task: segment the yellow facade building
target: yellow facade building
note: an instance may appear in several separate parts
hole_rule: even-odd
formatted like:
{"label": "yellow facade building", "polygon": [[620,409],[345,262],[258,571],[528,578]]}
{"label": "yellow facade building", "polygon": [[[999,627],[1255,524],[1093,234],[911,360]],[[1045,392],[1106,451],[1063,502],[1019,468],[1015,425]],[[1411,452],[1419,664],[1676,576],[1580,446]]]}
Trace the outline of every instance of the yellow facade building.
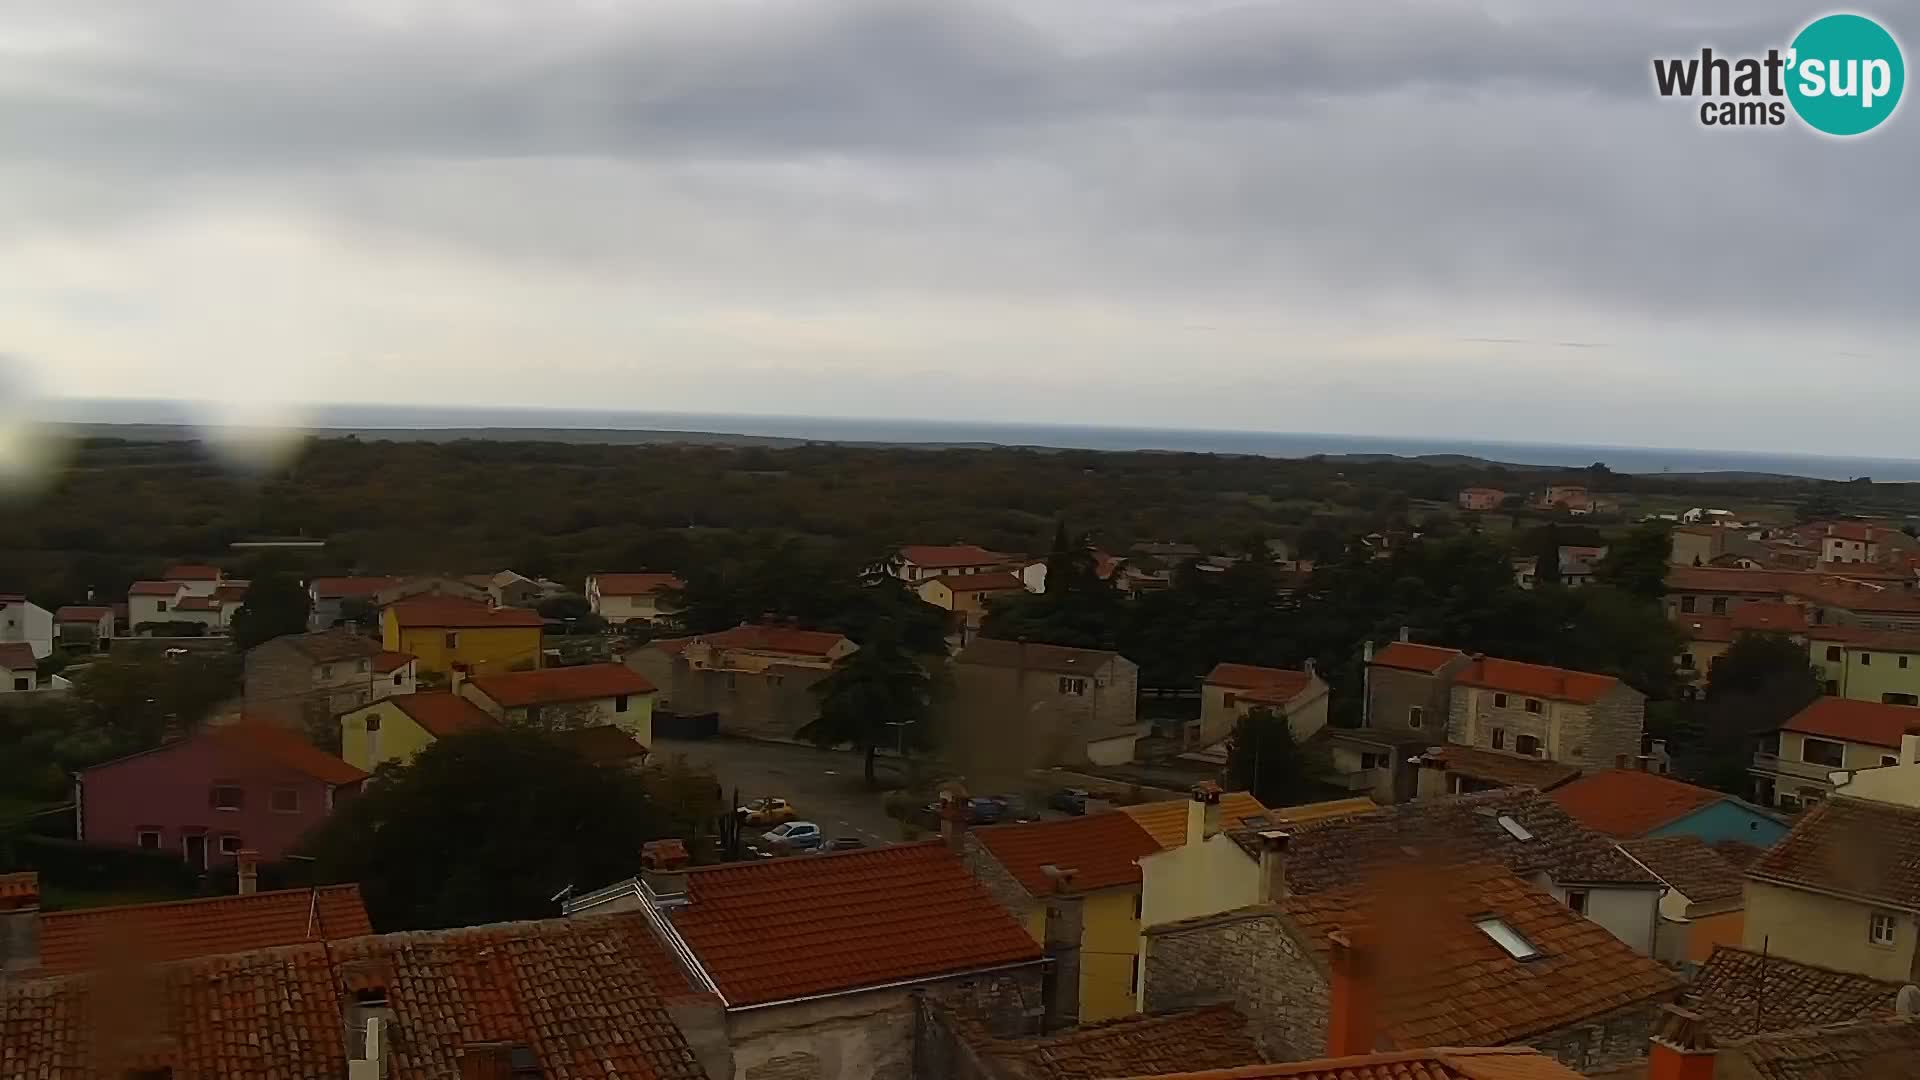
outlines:
{"label": "yellow facade building", "polygon": [[393,696],[347,712],[340,716],[342,758],[369,774],[379,765],[389,762],[406,763],[436,740],[463,731],[493,726],[493,718],[474,704],[453,693],[442,691]]}
{"label": "yellow facade building", "polygon": [[1920,809],[1842,795],[1830,798],[1808,812],[1788,835],[1749,869],[1746,901],[1745,948],[1789,959],[1902,984],[1920,979],[1920,875],[1902,854],[1920,840]]}
{"label": "yellow facade building", "polygon": [[448,597],[424,597],[400,601],[387,607],[382,616],[383,647],[415,656],[419,673],[446,676],[456,671],[472,674],[489,674],[540,668],[543,619],[533,610],[514,608],[495,608],[481,602]]}

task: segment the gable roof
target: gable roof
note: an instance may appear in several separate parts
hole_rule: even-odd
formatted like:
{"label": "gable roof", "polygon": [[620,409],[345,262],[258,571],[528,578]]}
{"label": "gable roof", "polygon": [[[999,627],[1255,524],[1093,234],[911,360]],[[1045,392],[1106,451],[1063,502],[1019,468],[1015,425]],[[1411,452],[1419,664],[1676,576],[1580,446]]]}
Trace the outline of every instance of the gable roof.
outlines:
{"label": "gable roof", "polygon": [[1435,1048],[1181,1073],[1162,1074],[1150,1080],[1577,1080],[1580,1075],[1530,1047],[1478,1047],[1470,1048]]}
{"label": "gable roof", "polygon": [[657,688],[643,676],[622,664],[599,663],[492,675],[476,675],[467,680],[469,685],[504,708],[515,708],[573,703],[651,693]]}
{"label": "gable roof", "polygon": [[[1283,909],[1324,966],[1335,930],[1373,941],[1382,1032],[1395,1046],[1496,1045],[1516,1042],[1633,1004],[1674,995],[1680,982],[1662,966],[1500,865],[1481,863],[1442,868],[1404,866],[1370,881],[1310,895],[1288,897]],[[1490,917],[1502,921],[1539,951],[1535,958],[1518,960],[1475,923]]]}
{"label": "gable roof", "polygon": [[1116,652],[1075,648],[1054,645],[1002,640],[982,637],[972,642],[953,659],[956,664],[1009,668],[1023,668],[1054,673],[1081,675],[1090,674],[1106,664],[1121,657]]}
{"label": "gable roof", "polygon": [[1550,797],[1571,815],[1591,829],[1619,838],[1638,837],[1711,804],[1732,798],[1723,793],[1646,771],[1614,768],[1597,771],[1554,789]]}
{"label": "gable roof", "polygon": [[1741,898],[1744,888],[1744,870],[1722,856],[1697,835],[1677,835],[1624,840],[1622,846],[1625,851],[1692,903],[1702,904]]}
{"label": "gable roof", "polygon": [[970,544],[949,545],[906,545],[899,549],[900,556],[907,561],[924,568],[940,568],[996,564],[1007,560],[1007,556]]}
{"label": "gable roof", "polygon": [[114,610],[109,606],[71,605],[61,607],[54,613],[57,622],[97,622],[102,619],[112,616]]}
{"label": "gable roof", "polygon": [[0,642],[0,668],[13,672],[37,672],[38,661],[30,644],[25,642]]}
{"label": "gable roof", "polygon": [[1740,1058],[1751,1080],[1920,1080],[1920,1023],[1907,1018],[1837,1024],[1761,1034],[1719,1047],[1721,1058]]}
{"label": "gable roof", "polygon": [[1009,572],[985,572],[981,573],[954,575],[943,575],[933,578],[955,593],[971,592],[1023,590],[1025,586],[1019,577]]}
{"label": "gable roof", "polygon": [[131,963],[156,963],[312,941],[348,938],[372,933],[358,885],[347,884],[168,902],[41,913],[40,917],[40,975],[55,976],[102,967],[121,967]]}
{"label": "gable roof", "polygon": [[360,634],[349,632],[343,628],[282,636],[256,646],[256,650],[283,646],[291,649],[315,664],[331,663],[351,659],[371,659],[383,651],[380,643]]}
{"label": "gable roof", "polygon": [[401,628],[483,629],[488,628],[544,628],[545,620],[536,612],[529,609],[505,607],[495,608],[480,601],[447,596],[422,596],[398,601],[389,607]]}
{"label": "gable roof", "polygon": [[1275,668],[1223,662],[1216,665],[1203,680],[1204,685],[1222,686],[1242,691],[1238,696],[1242,699],[1258,703],[1285,704],[1308,689],[1314,683],[1314,675],[1304,670]]}
{"label": "gable roof", "polygon": [[982,827],[970,832],[1035,898],[1053,894],[1055,885],[1042,868],[1049,866],[1076,871],[1068,887],[1073,892],[1141,884],[1141,871],[1135,860],[1162,848],[1130,815],[1116,812],[1101,812],[1063,819]]}
{"label": "gable roof", "polygon": [[383,988],[392,1014],[386,1075],[394,1080],[438,1080],[461,1075],[461,1053],[477,1043],[519,1044],[531,1051],[544,1076],[588,1080],[706,1080],[697,1059],[670,1017],[654,975],[669,958],[646,959],[661,951],[639,913],[352,938],[326,947],[313,943],[176,962],[108,979],[84,975],[0,983],[0,1045],[7,1047],[8,1076],[116,1076],[126,1069],[125,1051],[100,1035],[128,1033],[129,994],[139,1001],[141,1035],[131,1049],[140,1064],[167,1065],[177,1077],[339,1077],[347,1075],[346,1031],[339,1002],[348,989]]}
{"label": "gable roof", "polygon": [[962,1027],[963,1036],[990,1066],[991,1071],[1012,1080],[1097,1080],[1201,1068],[1221,1069],[1260,1063],[1263,1058],[1248,1029],[1247,1019],[1226,1004],[1175,1012],[1132,1015],[1035,1037],[1002,1039],[984,1038],[975,1026]]}
{"label": "gable roof", "polygon": [[405,578],[390,576],[315,577],[309,584],[309,591],[319,599],[342,599],[369,596],[404,582]]}
{"label": "gable roof", "polygon": [[[1121,812],[1133,819],[1163,850],[1185,845],[1189,799],[1164,799],[1122,807]],[[1248,792],[1223,792],[1220,801],[1220,824],[1223,829],[1236,824],[1247,818],[1265,816],[1269,810]]]}
{"label": "gable roof", "polygon": [[819,657],[825,657],[848,638],[838,632],[813,630],[770,624],[744,624],[727,630],[696,635],[695,640],[701,640],[713,648],[786,653]]}
{"label": "gable roof", "polygon": [[1404,642],[1393,642],[1373,654],[1371,663],[1378,666],[1436,674],[1446,665],[1457,660],[1467,660],[1467,654],[1455,649]]}
{"label": "gable roof", "polygon": [[445,738],[461,732],[498,726],[492,716],[468,699],[450,691],[431,691],[389,696],[381,701],[391,704],[436,738]]}
{"label": "gable roof", "polygon": [[1782,725],[1781,730],[1895,749],[1900,748],[1902,735],[1910,728],[1920,730],[1920,707],[1888,704],[1831,696],[1823,696],[1816,699]]}
{"label": "gable roof", "polygon": [[1727,1038],[1890,1015],[1902,984],[1770,956],[1727,945],[1717,945],[1695,975],[1687,994],[1691,1009],[1700,1014],[1716,1037]]}
{"label": "gable roof", "polygon": [[366,779],[367,774],[345,761],[318,749],[298,734],[270,723],[244,720],[238,723],[207,728],[204,736],[231,750],[262,760],[267,760],[316,780],[336,786],[357,784]]}
{"label": "gable roof", "polygon": [[[1288,886],[1296,892],[1308,893],[1349,886],[1385,866],[1415,859],[1424,864],[1499,862],[1521,876],[1544,872],[1557,882],[1657,887],[1656,877],[1624,854],[1610,839],[1580,825],[1548,797],[1530,789],[1501,789],[1465,795],[1425,799],[1350,816],[1294,825],[1286,862]],[[1520,840],[1500,821],[1509,817],[1528,837]]]}
{"label": "gable roof", "polygon": [[684,588],[684,582],[676,574],[661,572],[635,572],[631,573],[603,573],[592,575],[598,592],[605,596],[647,596],[656,594],[663,590]]}
{"label": "gable roof", "polygon": [[1839,894],[1910,911],[1920,911],[1920,809],[1835,795],[1806,812],[1788,833],[1749,869],[1749,876],[1757,880]]}
{"label": "gable roof", "polygon": [[686,873],[687,906],[670,909],[671,926],[694,953],[730,1008],[1040,961],[1040,946],[938,840],[815,856],[696,868]]}
{"label": "gable roof", "polygon": [[1578,777],[1582,771],[1577,765],[1473,747],[1448,744],[1430,749],[1423,754],[1424,760],[1441,766],[1451,772],[1504,787],[1529,787],[1544,791],[1554,790]]}
{"label": "gable roof", "polygon": [[416,661],[417,657],[408,653],[382,649],[373,659],[372,666],[374,671],[383,674],[390,674]]}
{"label": "gable roof", "polygon": [[1456,675],[1456,684],[1540,698],[1590,705],[1622,683],[1615,677],[1542,665],[1481,656]]}
{"label": "gable roof", "polygon": [[129,596],[140,596],[169,597],[178,595],[185,587],[184,583],[168,581],[140,581],[132,584],[129,589]]}

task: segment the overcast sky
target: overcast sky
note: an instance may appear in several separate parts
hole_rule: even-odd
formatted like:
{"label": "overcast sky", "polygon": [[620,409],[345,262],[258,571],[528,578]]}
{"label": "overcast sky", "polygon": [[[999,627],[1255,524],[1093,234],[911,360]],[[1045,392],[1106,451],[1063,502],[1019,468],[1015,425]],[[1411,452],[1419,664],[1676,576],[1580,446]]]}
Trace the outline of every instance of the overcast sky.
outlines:
{"label": "overcast sky", "polygon": [[1652,94],[1650,57],[1782,45],[1817,9],[1781,0],[1243,0],[0,0],[0,355],[0,381],[66,396],[587,407],[1325,431],[1916,456],[1920,127],[1911,103],[1874,136],[1838,142],[1799,128],[1703,129],[1692,106]]}

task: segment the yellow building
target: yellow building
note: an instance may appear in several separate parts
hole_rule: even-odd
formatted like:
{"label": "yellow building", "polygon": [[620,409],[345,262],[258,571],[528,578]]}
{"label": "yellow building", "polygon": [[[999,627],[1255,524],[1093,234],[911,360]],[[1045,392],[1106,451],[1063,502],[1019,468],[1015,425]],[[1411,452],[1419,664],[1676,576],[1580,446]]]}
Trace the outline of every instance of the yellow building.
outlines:
{"label": "yellow building", "polygon": [[1764,806],[1800,811],[1825,797],[1834,789],[1834,774],[1859,772],[1899,764],[1905,733],[1920,724],[1920,708],[1823,696],[1812,702],[1774,732],[1763,735],[1749,771],[1754,783],[1754,801]]}
{"label": "yellow building", "polygon": [[651,719],[656,691],[650,680],[621,664],[603,663],[492,675],[478,675],[459,681],[455,691],[498,721],[565,731],[607,725],[617,726],[646,747],[653,741]]}
{"label": "yellow building", "polygon": [[1717,662],[1740,636],[1747,634],[1781,634],[1804,646],[1808,642],[1809,634],[1822,628],[1809,628],[1803,607],[1776,601],[1751,601],[1721,615],[1685,613],[1673,615],[1674,623],[1687,641],[1676,661],[1679,674],[1698,690],[1703,690]]}
{"label": "yellow building", "polygon": [[448,597],[423,597],[399,601],[387,607],[382,615],[383,647],[416,656],[418,672],[448,675],[457,670],[471,674],[537,669],[541,662],[541,637],[544,621],[535,611],[515,608],[494,608],[480,602]]}
{"label": "yellow building", "polygon": [[1912,631],[1877,630],[1854,626],[1825,625],[1812,627],[1808,632],[1809,656],[1827,694],[1862,701],[1906,705],[1920,705],[1920,634]]}
{"label": "yellow building", "polygon": [[1789,959],[1902,984],[1920,979],[1916,964],[1920,933],[1920,875],[1903,855],[1920,839],[1920,809],[1837,795],[1807,813],[1787,837],[1768,851],[1748,872],[1745,948]]}
{"label": "yellow building", "polygon": [[463,731],[493,726],[494,720],[476,705],[449,691],[396,695],[344,713],[339,718],[343,758],[363,771],[371,773],[378,765],[391,761],[405,763],[435,740]]}
{"label": "yellow building", "polygon": [[963,632],[977,630],[985,617],[988,603],[996,598],[1025,595],[1027,591],[1021,579],[1011,572],[996,571],[983,573],[934,577],[923,580],[915,589],[921,600],[954,614],[956,623]]}
{"label": "yellow building", "polygon": [[[1059,960],[1070,955],[1079,968],[1078,1020],[1086,1024],[1133,1013],[1139,985],[1140,870],[1135,861],[1159,848],[1151,836],[1125,813],[1103,812],[1075,818],[980,828],[970,834],[989,860],[972,860],[977,875],[1016,916],[1031,935]],[[1079,949],[1063,951],[1056,946],[1062,938],[1077,943]]]}

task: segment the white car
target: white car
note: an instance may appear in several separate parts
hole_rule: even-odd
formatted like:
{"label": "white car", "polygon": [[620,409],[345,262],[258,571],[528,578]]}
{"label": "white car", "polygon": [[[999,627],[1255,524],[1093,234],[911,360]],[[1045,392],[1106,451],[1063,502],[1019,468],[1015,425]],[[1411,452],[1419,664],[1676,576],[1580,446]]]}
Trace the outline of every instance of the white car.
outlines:
{"label": "white car", "polygon": [[803,821],[791,821],[782,824],[762,834],[762,840],[771,846],[782,847],[797,850],[811,849],[822,842],[823,836],[821,829],[817,824]]}

